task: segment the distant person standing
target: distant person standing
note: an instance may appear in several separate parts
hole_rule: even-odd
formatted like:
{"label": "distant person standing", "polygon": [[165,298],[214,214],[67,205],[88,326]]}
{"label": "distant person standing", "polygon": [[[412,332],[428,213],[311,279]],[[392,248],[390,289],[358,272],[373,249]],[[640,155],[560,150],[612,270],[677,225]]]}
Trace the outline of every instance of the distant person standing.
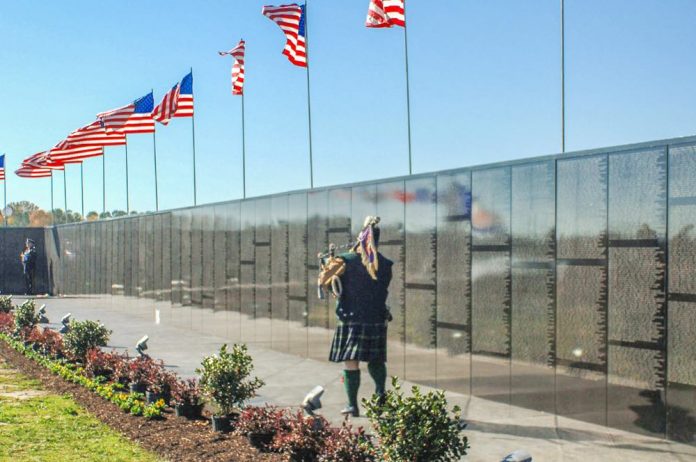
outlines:
{"label": "distant person standing", "polygon": [[34,288],[34,279],[36,268],[36,263],[37,257],[34,240],[27,238],[24,249],[20,255],[20,258],[22,263],[25,282],[25,295],[32,295]]}

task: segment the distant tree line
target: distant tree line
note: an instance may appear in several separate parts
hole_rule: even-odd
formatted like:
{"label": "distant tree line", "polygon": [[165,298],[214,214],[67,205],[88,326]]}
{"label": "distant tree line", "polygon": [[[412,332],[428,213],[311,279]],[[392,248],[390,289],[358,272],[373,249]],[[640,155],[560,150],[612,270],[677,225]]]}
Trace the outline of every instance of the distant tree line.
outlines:
{"label": "distant tree line", "polygon": [[[51,211],[47,211],[42,209],[34,203],[27,201],[11,202],[7,205],[11,212],[6,218],[4,215],[4,210],[0,210],[0,226],[4,224],[7,217],[7,226],[14,227],[45,227],[54,224],[60,224],[73,223],[85,221],[95,221],[100,219],[120,217],[128,215],[124,210],[116,210],[99,213],[95,211],[91,211],[84,217],[78,212],[70,210],[64,210],[60,208],[55,208]],[[138,211],[131,211],[130,215],[137,215]]]}

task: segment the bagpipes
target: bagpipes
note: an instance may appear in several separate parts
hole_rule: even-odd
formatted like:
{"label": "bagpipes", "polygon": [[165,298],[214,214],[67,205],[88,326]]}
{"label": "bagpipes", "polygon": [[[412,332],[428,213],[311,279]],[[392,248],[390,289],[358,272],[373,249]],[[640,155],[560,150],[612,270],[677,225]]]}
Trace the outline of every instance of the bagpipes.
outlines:
{"label": "bagpipes", "polygon": [[355,248],[356,244],[353,242],[340,246],[330,243],[328,251],[321,253],[317,255],[320,265],[320,271],[317,283],[317,293],[320,300],[326,299],[326,294],[330,293],[336,298],[340,298],[343,289],[340,277],[345,273],[345,261],[341,258],[336,256],[336,251]]}

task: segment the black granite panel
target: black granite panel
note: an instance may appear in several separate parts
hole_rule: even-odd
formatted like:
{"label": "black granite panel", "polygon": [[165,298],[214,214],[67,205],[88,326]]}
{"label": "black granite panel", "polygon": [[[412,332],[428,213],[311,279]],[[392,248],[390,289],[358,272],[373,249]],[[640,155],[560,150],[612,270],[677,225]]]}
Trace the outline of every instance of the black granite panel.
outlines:
{"label": "black granite panel", "polygon": [[255,294],[255,270],[256,260],[255,237],[255,214],[256,200],[249,200],[241,203],[241,240],[240,255],[241,311],[242,317],[241,340],[247,342],[251,342],[255,341],[255,321],[256,317]]}
{"label": "black granite panel", "polygon": [[311,283],[308,279],[307,264],[308,260],[307,239],[307,193],[289,194],[288,201],[288,307],[289,328],[288,337],[290,353],[304,356],[308,353],[307,348],[308,334],[307,329],[308,297],[317,297],[314,293],[308,290],[308,284],[311,288]]}
{"label": "black granite panel", "polygon": [[276,196],[271,199],[270,229],[271,299],[271,317],[272,321],[271,328],[272,347],[280,351],[287,352],[289,345],[289,327],[288,323],[289,315],[289,288],[288,284],[289,278],[289,267],[288,200],[288,196]]}

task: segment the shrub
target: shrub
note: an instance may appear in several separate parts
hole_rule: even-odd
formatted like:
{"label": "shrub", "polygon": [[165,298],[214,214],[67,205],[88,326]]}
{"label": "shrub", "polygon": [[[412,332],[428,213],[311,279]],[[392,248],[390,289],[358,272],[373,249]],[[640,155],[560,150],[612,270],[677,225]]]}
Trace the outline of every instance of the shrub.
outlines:
{"label": "shrub", "polygon": [[11,334],[14,329],[15,325],[14,319],[14,315],[11,313],[0,312],[0,333]]}
{"label": "shrub", "polygon": [[202,403],[201,391],[198,385],[198,381],[194,378],[191,379],[174,381],[171,391],[172,404],[177,405],[198,405]]}
{"label": "shrub", "polygon": [[32,329],[27,338],[27,340],[38,346],[38,350],[43,354],[53,358],[62,357],[64,350],[63,340],[61,334],[46,328],[41,328],[37,326]]}
{"label": "shrub", "polygon": [[12,309],[13,308],[12,301],[11,302],[12,298],[11,296],[1,296],[0,299],[0,313],[9,313]]}
{"label": "shrub", "polygon": [[235,426],[235,432],[241,435],[248,435],[252,433],[276,433],[288,431],[288,415],[287,410],[268,405],[264,407],[251,406],[244,409],[240,414]]}
{"label": "shrub", "polygon": [[230,415],[235,408],[239,408],[249,399],[256,395],[256,391],[264,385],[263,381],[256,377],[252,379],[249,378],[253,369],[252,358],[248,355],[246,345],[233,345],[232,350],[228,351],[226,344],[221,347],[219,354],[214,354],[205,358],[202,363],[202,367],[195,371],[201,376],[200,385],[203,392],[217,407],[221,415]]}
{"label": "shrub", "polygon": [[355,430],[345,422],[340,428],[331,428],[329,434],[325,440],[318,458],[318,462],[373,462],[376,460],[374,456],[374,448],[369,437],[362,427]]}
{"label": "shrub", "polygon": [[323,417],[317,416],[305,417],[301,411],[287,420],[287,429],[277,434],[272,443],[270,448],[284,452],[290,456],[290,460],[296,462],[312,462],[316,460],[324,445],[325,441],[330,433],[328,422]]}
{"label": "shrub", "polygon": [[88,377],[93,378],[102,377],[119,383],[121,378],[119,375],[124,368],[127,368],[127,364],[123,364],[128,361],[127,355],[122,355],[114,351],[107,353],[98,348],[94,348],[87,351],[85,358],[84,372]]}
{"label": "shrub", "polygon": [[157,367],[157,365],[149,356],[141,356],[131,360],[128,364],[128,378],[131,383],[147,385],[149,380],[153,374],[152,369]]}
{"label": "shrub", "polygon": [[106,346],[111,332],[102,324],[91,320],[77,321],[70,321],[70,327],[68,331],[64,336],[64,344],[67,352],[69,352],[74,359],[84,361],[88,351],[102,346]]}
{"label": "shrub", "polygon": [[16,332],[20,334],[23,337],[28,336],[31,331],[38,323],[39,317],[35,309],[35,304],[33,300],[27,300],[17,307],[14,312],[14,317]]}
{"label": "shrub", "polygon": [[367,410],[367,416],[371,422],[379,443],[376,449],[377,459],[389,462],[411,461],[416,462],[441,462],[458,461],[469,447],[467,438],[461,435],[463,428],[460,416],[462,411],[458,406],[454,406],[451,415],[447,408],[447,402],[443,391],[430,392],[424,395],[417,386],[412,386],[412,397],[403,397],[398,380],[395,376],[392,381],[393,388],[384,395],[382,403],[377,395],[370,401],[362,400]]}
{"label": "shrub", "polygon": [[173,385],[176,381],[176,376],[171,372],[165,369],[163,363],[153,363],[153,367],[149,369],[146,379],[147,388],[152,393],[164,395],[169,394]]}

